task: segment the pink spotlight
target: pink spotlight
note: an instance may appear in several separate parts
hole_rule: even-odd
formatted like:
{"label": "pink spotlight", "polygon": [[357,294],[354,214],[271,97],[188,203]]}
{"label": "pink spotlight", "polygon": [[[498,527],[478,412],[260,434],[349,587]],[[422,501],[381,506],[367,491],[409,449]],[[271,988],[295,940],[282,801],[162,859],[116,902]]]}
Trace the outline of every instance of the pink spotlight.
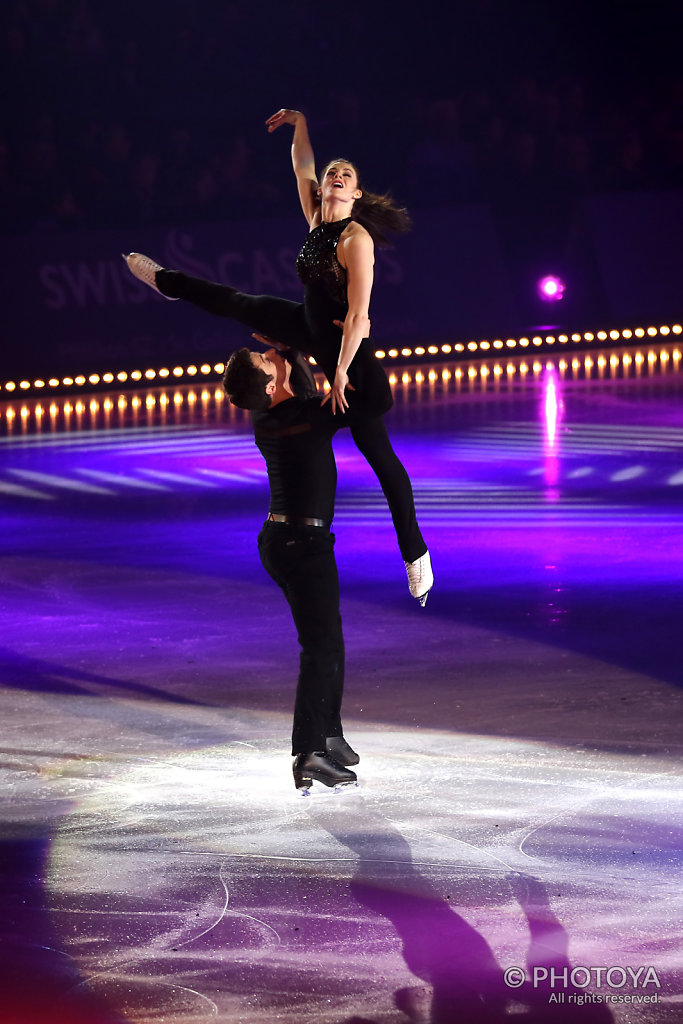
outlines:
{"label": "pink spotlight", "polygon": [[553,451],[556,446],[557,427],[559,416],[559,406],[558,391],[555,373],[553,366],[547,366],[543,388],[544,392],[544,413],[545,435],[548,448]]}
{"label": "pink spotlight", "polygon": [[553,364],[549,363],[546,368],[543,380],[542,415],[544,430],[544,475],[546,487],[546,500],[550,502],[558,502],[560,495],[559,487],[560,481],[560,455],[558,441],[558,429],[563,407],[557,375]]}
{"label": "pink spotlight", "polygon": [[549,302],[560,301],[563,297],[565,290],[565,284],[559,277],[552,275],[548,275],[539,280],[537,287],[540,295],[542,299]]}

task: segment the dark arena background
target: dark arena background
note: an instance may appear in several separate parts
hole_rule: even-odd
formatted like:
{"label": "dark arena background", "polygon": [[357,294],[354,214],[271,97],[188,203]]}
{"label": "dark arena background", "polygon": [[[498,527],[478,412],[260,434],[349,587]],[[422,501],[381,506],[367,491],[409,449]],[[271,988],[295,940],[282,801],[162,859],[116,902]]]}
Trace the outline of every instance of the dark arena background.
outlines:
{"label": "dark arena background", "polygon": [[[262,3],[5,0],[0,13],[0,222],[3,249],[0,390],[0,749],[2,758],[0,1024],[497,1024],[679,1024],[683,1022],[681,726],[683,670],[683,251],[683,5],[652,0],[462,0],[451,3]],[[373,337],[395,392],[388,430],[414,484],[418,516],[432,555],[436,582],[424,610],[410,596],[390,517],[376,478],[344,430],[334,439],[339,475],[334,526],[347,654],[344,731],[361,755],[357,788],[295,792],[288,750],[299,651],[288,605],[260,565],[255,541],[268,508],[268,479],[246,415],[227,402],[220,381],[228,354],[251,341],[245,329],[161,297],[130,276],[120,252],[145,252],[162,264],[258,293],[300,297],[293,261],[306,233],[290,164],[291,129],[266,134],[264,120],[281,106],[305,110],[319,164],[341,154],[358,164],[369,189],[390,192],[412,212],[413,232],[378,254],[371,310]]]}

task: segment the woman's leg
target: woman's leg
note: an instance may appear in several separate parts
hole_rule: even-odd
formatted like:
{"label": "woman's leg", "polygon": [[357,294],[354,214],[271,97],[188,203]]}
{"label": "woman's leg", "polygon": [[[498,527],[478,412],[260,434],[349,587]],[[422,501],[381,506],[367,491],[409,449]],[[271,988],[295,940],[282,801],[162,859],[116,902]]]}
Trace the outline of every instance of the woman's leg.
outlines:
{"label": "woman's leg", "polygon": [[252,330],[298,350],[307,352],[309,335],[302,304],[268,295],[253,295],[241,292],[229,286],[193,277],[178,271],[162,269],[156,272],[156,286],[166,297],[183,299],[214,315],[231,318]]}
{"label": "woman's leg", "polygon": [[412,563],[426,553],[427,546],[420,532],[416,517],[412,485],[405,469],[393,449],[382,416],[357,420],[351,428],[351,436],[377,476],[388,503],[396,531],[399,547],[404,561]]}

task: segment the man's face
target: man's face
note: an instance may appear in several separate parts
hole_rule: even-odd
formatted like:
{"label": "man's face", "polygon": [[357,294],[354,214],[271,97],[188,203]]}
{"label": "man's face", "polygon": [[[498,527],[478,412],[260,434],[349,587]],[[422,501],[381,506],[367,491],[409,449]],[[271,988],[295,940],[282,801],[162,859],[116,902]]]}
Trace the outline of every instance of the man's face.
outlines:
{"label": "man's face", "polygon": [[281,356],[277,349],[271,348],[264,353],[254,352],[250,354],[253,365],[260,369],[271,377],[273,385],[287,388],[289,384],[289,379],[291,372],[291,364]]}

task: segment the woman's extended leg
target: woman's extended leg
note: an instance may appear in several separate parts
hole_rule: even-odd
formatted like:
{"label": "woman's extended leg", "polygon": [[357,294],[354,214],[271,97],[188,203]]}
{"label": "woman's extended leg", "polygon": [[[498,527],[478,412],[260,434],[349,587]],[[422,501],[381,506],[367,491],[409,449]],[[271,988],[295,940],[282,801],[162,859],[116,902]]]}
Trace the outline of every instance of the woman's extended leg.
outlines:
{"label": "woman's extended leg", "polygon": [[392,447],[383,417],[359,419],[351,428],[352,437],[378,478],[388,503],[396,531],[399,547],[404,561],[411,563],[417,560],[427,552],[427,546],[421,534],[417,521],[412,487],[409,476]]}
{"label": "woman's extended leg", "polygon": [[156,286],[160,292],[170,298],[183,299],[214,315],[231,318],[249,328],[284,344],[302,351],[307,351],[306,345],[309,334],[302,304],[268,295],[253,295],[241,292],[230,286],[193,277],[178,271],[162,269],[156,272]]}

